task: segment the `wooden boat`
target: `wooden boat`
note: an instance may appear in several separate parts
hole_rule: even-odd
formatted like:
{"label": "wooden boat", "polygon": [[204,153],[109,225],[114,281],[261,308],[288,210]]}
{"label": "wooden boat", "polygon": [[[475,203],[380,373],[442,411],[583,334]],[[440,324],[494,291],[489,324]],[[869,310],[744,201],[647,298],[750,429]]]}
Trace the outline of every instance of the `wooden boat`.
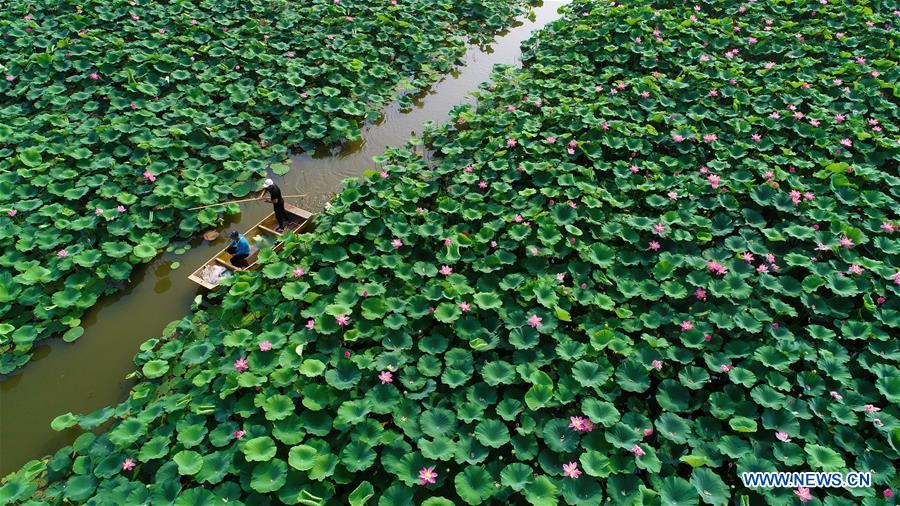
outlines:
{"label": "wooden boat", "polygon": [[[271,247],[277,251],[283,246],[283,236],[290,232],[299,233],[311,227],[314,214],[298,207],[285,203],[285,209],[288,216],[288,221],[285,225],[285,230],[281,233],[276,232],[277,222],[274,211],[244,234],[251,246],[250,254],[247,259],[248,267],[242,269],[232,265],[230,261],[231,256],[227,251],[227,247],[223,249],[189,276],[190,280],[207,289],[212,290],[216,289],[220,280],[214,283],[209,281],[209,276],[204,277],[204,274],[208,274],[215,270],[227,269],[223,272],[232,274],[238,271],[258,269],[257,256],[261,247]],[[215,266],[218,269],[210,269]]]}

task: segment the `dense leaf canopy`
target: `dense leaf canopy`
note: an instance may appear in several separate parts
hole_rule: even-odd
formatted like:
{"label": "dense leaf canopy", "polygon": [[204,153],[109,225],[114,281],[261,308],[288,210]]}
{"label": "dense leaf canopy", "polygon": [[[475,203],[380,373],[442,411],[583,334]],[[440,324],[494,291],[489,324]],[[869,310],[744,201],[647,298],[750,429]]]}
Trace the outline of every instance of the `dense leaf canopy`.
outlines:
{"label": "dense leaf canopy", "polygon": [[[400,93],[400,105],[411,104],[411,94],[451,68],[465,51],[467,38],[482,42],[511,21],[523,2],[404,0],[400,2],[224,0],[155,2],[146,0],[89,2],[12,0],[0,10],[0,256],[0,375],[27,363],[34,341],[79,327],[83,312],[129,279],[133,266],[154,258],[177,237],[187,237],[217,222],[225,207],[186,212],[191,207],[245,195],[258,188],[258,176],[268,168],[283,175],[288,148],[305,149],[359,137],[361,123],[377,117],[381,108]],[[80,330],[65,336],[73,341]]]}
{"label": "dense leaf canopy", "polygon": [[[279,255],[265,254],[265,261],[289,266],[284,278],[249,273],[232,280],[218,305],[171,325],[163,339],[147,342],[136,362],[157,372],[166,361],[171,370],[141,383],[114,413],[121,418],[108,433],[87,434],[46,462],[29,465],[0,490],[4,497],[26,498],[39,487],[45,500],[186,503],[217,499],[261,503],[376,502],[383,505],[480,503],[653,504],[796,503],[798,490],[747,490],[737,476],[744,471],[871,470],[875,488],[813,490],[811,494],[832,504],[880,504],[883,489],[897,487],[900,299],[898,207],[895,21],[890,3],[702,2],[644,2],[578,4],[530,42],[522,70],[500,70],[482,92],[476,108],[456,108],[453,123],[429,132],[430,160],[399,148],[376,160],[382,167],[363,182],[349,182],[312,234],[291,240]],[[100,416],[58,418],[60,426],[97,426]]]}

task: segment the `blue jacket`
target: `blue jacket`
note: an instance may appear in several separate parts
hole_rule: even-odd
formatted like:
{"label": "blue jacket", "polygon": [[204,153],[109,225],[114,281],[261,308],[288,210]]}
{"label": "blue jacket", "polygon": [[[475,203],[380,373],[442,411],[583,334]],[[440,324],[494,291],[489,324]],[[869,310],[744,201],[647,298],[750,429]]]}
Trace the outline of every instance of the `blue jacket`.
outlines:
{"label": "blue jacket", "polygon": [[241,233],[237,241],[232,240],[228,247],[236,246],[236,255],[249,255],[250,251],[250,245],[246,238]]}

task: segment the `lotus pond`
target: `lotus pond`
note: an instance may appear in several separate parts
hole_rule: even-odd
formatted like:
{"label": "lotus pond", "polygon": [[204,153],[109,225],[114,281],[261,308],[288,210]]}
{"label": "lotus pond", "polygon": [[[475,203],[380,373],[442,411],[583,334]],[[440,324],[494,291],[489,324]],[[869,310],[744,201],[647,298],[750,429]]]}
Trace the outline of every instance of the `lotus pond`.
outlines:
{"label": "lotus pond", "polygon": [[136,265],[154,259],[174,238],[191,236],[218,222],[226,207],[187,212],[191,207],[244,196],[258,187],[258,177],[268,171],[283,175],[289,148],[302,150],[358,138],[360,125],[399,94],[410,104],[412,94],[452,68],[465,51],[467,40],[486,41],[523,9],[520,2],[345,1],[321,0],[298,3],[276,1],[168,2],[136,1],[83,4],[74,1],[6,2],[0,15],[0,75],[0,232],[5,247],[0,258],[0,374],[9,373],[29,361],[35,341],[55,335],[72,342],[83,334],[80,317],[102,295],[122,288]]}
{"label": "lotus pond", "polygon": [[[900,401],[900,253],[895,31],[897,11],[889,2],[769,2],[627,3],[577,2],[527,45],[524,70],[499,70],[475,107],[457,107],[452,122],[430,130],[424,138],[434,154],[426,160],[410,149],[389,149],[365,182],[349,182],[319,221],[318,235],[292,238],[278,255],[264,250],[262,271],[236,276],[207,310],[197,310],[143,346],[135,361],[144,377],[123,404],[84,415],[66,414],[53,421],[56,428],[113,425],[17,472],[0,489],[0,498],[13,501],[145,503],[429,504],[487,503],[580,504],[885,504],[897,486]],[[874,488],[748,490],[739,483],[740,471],[871,471]]]}

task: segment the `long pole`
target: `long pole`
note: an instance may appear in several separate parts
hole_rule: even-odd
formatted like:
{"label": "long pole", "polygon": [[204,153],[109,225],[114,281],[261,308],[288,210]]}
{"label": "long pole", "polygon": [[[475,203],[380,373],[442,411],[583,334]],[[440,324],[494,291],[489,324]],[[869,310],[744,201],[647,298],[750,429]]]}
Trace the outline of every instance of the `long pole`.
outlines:
{"label": "long pole", "polygon": [[[188,209],[190,211],[203,209],[207,208],[239,203],[262,200],[259,198],[252,198],[248,199],[237,200],[196,207]],[[298,195],[292,195],[284,196],[281,198],[298,198],[308,196],[305,194],[300,194]]]}

